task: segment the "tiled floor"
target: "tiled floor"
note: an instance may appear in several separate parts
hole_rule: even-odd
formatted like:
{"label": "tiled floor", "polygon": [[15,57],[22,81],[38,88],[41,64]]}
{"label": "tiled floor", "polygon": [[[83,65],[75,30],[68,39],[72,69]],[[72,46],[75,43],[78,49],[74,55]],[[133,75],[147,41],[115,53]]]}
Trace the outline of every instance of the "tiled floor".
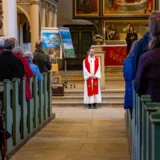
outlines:
{"label": "tiled floor", "polygon": [[31,140],[15,155],[10,159],[15,160],[130,160],[128,145],[125,129],[124,118],[124,110],[120,108],[101,108],[94,110],[81,107],[82,108],[64,108],[53,108],[54,113],[56,113],[56,119],[49,124],[39,133]]}

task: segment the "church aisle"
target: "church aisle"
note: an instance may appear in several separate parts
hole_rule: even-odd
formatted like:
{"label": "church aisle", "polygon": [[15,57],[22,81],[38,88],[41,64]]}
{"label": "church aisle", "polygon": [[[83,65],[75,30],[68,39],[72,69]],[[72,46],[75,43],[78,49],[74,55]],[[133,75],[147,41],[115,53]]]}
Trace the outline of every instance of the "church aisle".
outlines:
{"label": "church aisle", "polygon": [[56,119],[54,120],[33,138],[20,150],[10,160],[69,160],[130,160],[128,144],[125,127],[124,118],[124,110],[121,108],[107,108],[107,107],[94,110],[81,107],[69,108],[65,108],[62,107],[58,108],[53,108],[54,113],[56,113]]}

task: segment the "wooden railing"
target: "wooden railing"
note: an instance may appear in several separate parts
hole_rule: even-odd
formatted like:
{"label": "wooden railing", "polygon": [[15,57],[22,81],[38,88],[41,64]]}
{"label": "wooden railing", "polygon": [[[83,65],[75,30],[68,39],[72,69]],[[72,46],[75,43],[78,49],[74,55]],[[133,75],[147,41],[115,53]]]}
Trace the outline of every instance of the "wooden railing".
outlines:
{"label": "wooden railing", "polygon": [[126,126],[129,140],[131,155],[131,160],[160,160],[160,103],[155,103],[151,102],[151,97],[146,95],[139,97],[133,90],[133,103],[132,120],[129,111],[126,112]]}
{"label": "wooden railing", "polygon": [[26,101],[25,94],[25,80],[14,79],[12,80],[13,81],[5,80],[1,83],[0,84],[0,91],[2,96],[1,99],[5,113],[5,118],[6,130],[11,133],[12,137],[7,140],[7,153],[8,157],[10,157],[23,145],[34,135],[41,129],[50,121],[56,116],[52,112],[52,108],[51,103],[52,99],[51,90],[51,82],[50,84],[51,77],[50,73],[45,73],[43,74],[42,75],[42,80],[38,82],[37,81],[37,77],[35,76],[31,78],[29,82],[32,93],[33,98],[30,100]]}

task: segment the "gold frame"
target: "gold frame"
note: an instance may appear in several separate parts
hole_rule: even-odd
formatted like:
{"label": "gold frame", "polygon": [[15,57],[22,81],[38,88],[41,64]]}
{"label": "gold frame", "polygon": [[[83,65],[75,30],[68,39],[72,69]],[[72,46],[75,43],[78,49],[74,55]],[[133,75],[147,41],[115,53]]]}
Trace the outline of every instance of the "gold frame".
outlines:
{"label": "gold frame", "polygon": [[[149,7],[146,13],[144,13],[145,8],[142,9],[138,11],[123,11],[111,10],[111,7],[110,10],[108,6],[108,11],[109,10],[106,14],[105,8],[106,0],[103,0],[103,14],[104,16],[115,17],[133,17],[133,13],[134,15],[134,17],[138,17],[142,18],[143,17],[147,17],[149,16],[151,12],[149,12],[149,10],[151,6],[149,4]],[[158,9],[157,6],[158,8],[158,0],[153,0],[153,7],[152,11],[154,11]],[[119,5],[120,7],[122,6],[120,5]],[[137,8],[136,5],[135,8]],[[129,4],[128,6],[130,7]],[[140,4],[139,5],[140,7]],[[142,7],[142,4],[141,5]]]}
{"label": "gold frame", "polygon": [[[108,27],[109,25],[112,26],[112,25],[117,27],[114,28],[117,30],[117,33],[126,34],[128,32],[127,29],[127,27],[125,31],[123,29],[125,28],[118,28],[121,26],[125,27],[126,25],[126,28],[129,23],[131,27],[132,26],[134,27],[136,32],[139,34],[138,39],[142,37],[148,30],[146,29],[145,31],[145,24],[148,24],[148,20],[105,20],[104,23],[104,30],[103,28],[104,32],[103,30],[104,40],[105,38],[105,27],[108,22]],[[121,37],[119,41],[125,40],[126,39],[121,39]],[[118,31],[120,30],[121,32]],[[118,24],[119,22],[119,26]],[[142,32],[143,30],[143,34]],[[143,25],[140,25],[141,24]]]}
{"label": "gold frame", "polygon": [[74,4],[73,7],[74,5],[73,10],[74,17],[80,17],[78,16],[84,17],[88,17],[99,16],[99,0],[97,0],[97,12],[95,13],[81,13],[83,14],[77,13],[77,9],[76,4],[77,6],[77,0],[73,0]]}

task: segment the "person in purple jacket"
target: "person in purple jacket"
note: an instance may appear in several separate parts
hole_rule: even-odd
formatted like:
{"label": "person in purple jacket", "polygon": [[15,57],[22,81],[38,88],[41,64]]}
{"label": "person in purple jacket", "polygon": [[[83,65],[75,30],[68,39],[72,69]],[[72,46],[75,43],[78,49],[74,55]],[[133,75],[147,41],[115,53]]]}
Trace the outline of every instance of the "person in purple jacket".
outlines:
{"label": "person in purple jacket", "polygon": [[140,95],[151,95],[152,101],[155,102],[160,102],[160,11],[153,11],[149,17],[149,24],[150,40],[148,45],[149,51],[148,51],[141,56],[140,59],[137,72],[136,74],[135,83],[135,91]]}

